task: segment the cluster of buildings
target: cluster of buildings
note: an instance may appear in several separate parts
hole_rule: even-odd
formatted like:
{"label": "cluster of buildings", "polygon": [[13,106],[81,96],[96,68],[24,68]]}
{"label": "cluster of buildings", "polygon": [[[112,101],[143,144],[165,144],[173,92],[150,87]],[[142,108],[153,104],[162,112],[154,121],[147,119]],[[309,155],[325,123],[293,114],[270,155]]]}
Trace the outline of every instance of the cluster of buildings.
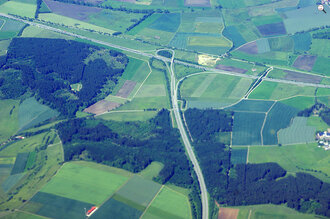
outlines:
{"label": "cluster of buildings", "polygon": [[328,128],[327,131],[322,132],[318,132],[316,136],[316,137],[318,141],[319,147],[323,147],[326,150],[330,150],[330,128]]}

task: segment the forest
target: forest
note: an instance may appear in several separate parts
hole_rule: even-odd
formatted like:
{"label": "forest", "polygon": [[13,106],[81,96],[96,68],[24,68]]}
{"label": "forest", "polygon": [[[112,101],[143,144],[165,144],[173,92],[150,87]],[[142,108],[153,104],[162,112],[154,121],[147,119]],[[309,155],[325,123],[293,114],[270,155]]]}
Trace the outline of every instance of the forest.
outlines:
{"label": "forest", "polygon": [[[47,104],[56,109],[64,115],[72,116],[81,107],[85,107],[94,103],[100,98],[96,98],[104,84],[111,81],[114,86],[119,78],[122,74],[128,62],[128,58],[122,53],[110,50],[109,54],[112,58],[112,62],[106,63],[102,58],[91,59],[87,62],[85,60],[101,49],[97,47],[78,42],[59,39],[18,38],[14,38],[9,46],[7,54],[0,70],[0,90],[2,94],[2,98],[17,98],[25,92],[28,88]],[[76,92],[71,89],[71,85],[76,83],[82,83],[82,89]],[[109,89],[103,96],[108,95],[113,90]]]}
{"label": "forest", "polygon": [[296,176],[287,174],[285,170],[276,163],[250,164],[242,164],[234,165],[230,162],[231,154],[231,149],[217,138],[219,132],[226,132],[231,131],[232,123],[231,117],[232,113],[220,110],[210,110],[188,109],[185,113],[186,121],[190,132],[194,140],[193,145],[196,151],[198,159],[201,165],[208,191],[212,197],[216,199],[220,204],[224,204],[232,206],[241,205],[266,204],[270,203],[277,204],[287,204],[287,206],[302,212],[312,212],[330,217],[329,202],[330,204],[330,184],[325,183],[309,174],[303,173],[297,173]]}

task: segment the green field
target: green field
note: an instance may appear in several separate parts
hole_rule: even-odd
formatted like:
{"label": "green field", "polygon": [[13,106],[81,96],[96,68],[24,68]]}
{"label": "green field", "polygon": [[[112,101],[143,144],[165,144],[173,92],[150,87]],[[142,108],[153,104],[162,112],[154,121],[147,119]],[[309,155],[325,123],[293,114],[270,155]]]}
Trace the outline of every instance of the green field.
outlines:
{"label": "green field", "polygon": [[41,192],[43,192],[80,201],[85,202],[92,203],[98,205],[100,204],[116,191],[118,188],[128,180],[128,177],[97,169],[85,166],[79,165],[79,163],[66,163],[47,185],[42,188]]}
{"label": "green field", "polygon": [[231,163],[234,164],[246,164],[247,158],[247,156],[248,148],[244,147],[246,148],[233,147],[231,151]]}
{"label": "green field", "polygon": [[197,46],[216,47],[231,47],[232,45],[231,41],[223,37],[219,37],[203,36],[193,36],[188,38],[188,45],[191,46]]}
{"label": "green field", "polygon": [[27,129],[39,124],[40,123],[54,117],[56,117],[60,114],[58,112],[52,109],[45,105],[43,105],[36,101],[35,98],[31,97],[23,101],[19,106],[18,114],[19,128],[20,131]]}
{"label": "green field", "polygon": [[253,90],[253,92],[249,95],[249,99],[256,99],[275,100],[279,100],[297,96],[314,96],[315,91],[315,87],[311,87],[303,86],[305,87],[289,84],[277,83],[275,82],[263,81],[258,87]]}
{"label": "green field", "polygon": [[68,26],[75,27],[97,31],[110,34],[114,32],[114,31],[109,29],[91,24],[81,21],[67,17],[51,13],[47,13],[45,14],[39,14],[39,18],[42,20],[55,23],[58,24],[63,25],[63,24]]}
{"label": "green field", "polygon": [[189,101],[187,102],[196,101],[209,102],[210,104],[215,106],[219,103],[223,103],[222,106],[226,106],[235,102],[242,98],[247,91],[250,85],[251,81],[250,79],[243,79],[226,75],[216,74],[215,78],[213,74],[203,74],[199,75],[193,76],[184,80],[180,88],[181,97]]}
{"label": "green field", "polygon": [[19,101],[15,100],[8,99],[6,100],[0,100],[0,142],[2,142],[6,140],[11,136],[15,134],[18,129],[19,125],[18,124],[18,111]]}
{"label": "green field", "polygon": [[145,121],[154,117],[157,115],[157,111],[136,111],[126,112],[114,111],[110,113],[106,113],[96,117],[99,118],[106,120],[123,121]]}
{"label": "green field", "polygon": [[[330,161],[330,151],[325,151],[324,149],[317,147],[317,143],[309,143],[311,144],[291,145],[279,147],[278,146],[264,147],[260,146],[250,147],[249,154],[249,163],[258,163],[275,162],[285,169],[290,172],[299,172],[303,171],[313,175],[329,183],[330,181],[330,177],[324,174],[330,175],[330,169],[328,164]],[[313,171],[317,170],[318,172]]]}
{"label": "green field", "polygon": [[33,26],[29,26],[25,28],[22,34],[22,37],[29,37],[46,38],[55,38],[68,39],[73,39],[73,37],[48,30],[40,28]]}
{"label": "green field", "polygon": [[325,57],[329,57],[330,55],[330,44],[329,44],[327,39],[313,39],[312,42],[310,53],[312,54],[319,55]]}
{"label": "green field", "polygon": [[310,107],[314,105],[315,101],[315,99],[314,97],[298,96],[296,97],[295,97],[287,99],[280,101],[280,102],[285,104],[296,108],[300,110],[303,110]]}
{"label": "green field", "polygon": [[278,23],[282,21],[282,19],[279,15],[275,14],[277,15],[263,16],[258,16],[253,18],[252,21],[256,26],[264,25],[267,24]]}
{"label": "green field", "polygon": [[0,40],[0,56],[5,55],[7,53],[7,49],[11,41],[12,40]]}
{"label": "green field", "polygon": [[316,60],[312,70],[315,72],[322,74],[320,75],[330,76],[330,74],[328,70],[329,66],[330,58],[327,58],[319,56]]}
{"label": "green field", "polygon": [[307,125],[309,126],[313,126],[315,127],[317,131],[322,131],[326,130],[328,130],[326,129],[330,127],[323,121],[323,119],[317,116],[311,116],[307,118]]}
{"label": "green field", "polygon": [[295,117],[292,122],[290,126],[287,128],[279,130],[278,135],[278,140],[279,144],[285,145],[286,144],[297,144],[315,142],[315,136],[316,128],[311,126],[307,126],[307,118],[305,117]]}
{"label": "green field", "polygon": [[9,14],[13,14],[18,15],[24,17],[34,18],[36,9],[36,5],[35,4],[31,4],[13,1],[9,1],[1,5],[0,10],[1,13]]}
{"label": "green field", "polygon": [[186,196],[180,193],[168,188],[165,186],[159,193],[145,213],[142,218],[143,219],[161,218],[161,219],[184,218],[191,218],[191,212],[189,202]]}
{"label": "green field", "polygon": [[231,208],[238,209],[239,209],[239,213],[237,219],[248,219],[246,218],[253,219],[302,219],[312,219],[319,218],[315,215],[307,214],[303,214],[299,212],[287,207],[283,205],[278,205],[266,204],[268,205],[263,205],[243,206],[233,207]]}
{"label": "green field", "polygon": [[146,179],[152,180],[153,178],[158,176],[159,172],[163,169],[164,165],[162,163],[158,162],[152,162],[152,163],[148,165],[145,169],[140,172],[139,175]]}
{"label": "green field", "polygon": [[32,214],[25,212],[18,211],[11,213],[0,218],[7,219],[44,219],[44,217],[33,214]]}

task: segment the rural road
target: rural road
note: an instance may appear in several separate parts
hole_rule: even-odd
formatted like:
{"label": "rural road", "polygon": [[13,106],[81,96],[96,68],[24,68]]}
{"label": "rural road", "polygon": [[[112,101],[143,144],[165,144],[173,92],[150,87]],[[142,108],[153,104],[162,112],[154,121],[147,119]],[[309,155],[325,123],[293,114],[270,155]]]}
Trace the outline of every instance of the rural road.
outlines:
{"label": "rural road", "polygon": [[[200,188],[201,192],[202,212],[202,219],[208,219],[209,217],[209,212],[208,195],[203,175],[200,167],[189,140],[181,118],[180,111],[178,104],[178,98],[177,100],[178,95],[177,92],[176,79],[174,71],[174,60],[175,52],[172,50],[163,49],[172,53],[172,56],[169,69],[171,77],[170,80],[171,95],[173,110],[177,125],[181,135],[183,141],[190,160],[192,162],[195,173],[196,173]],[[162,56],[157,58],[162,59]]]}
{"label": "rural road", "polygon": [[[0,16],[20,21],[27,24],[59,33],[86,40],[103,45],[129,52],[148,57],[152,58],[160,59],[167,62],[171,62],[171,59],[167,58],[161,58],[157,56],[138,50],[133,49],[118,45],[102,41],[91,38],[76,34],[56,28],[52,27],[46,25],[23,19],[2,13],[0,13]],[[179,64],[203,70],[204,71],[210,71],[217,72],[223,74],[241,77],[247,78],[258,79],[258,76],[242,74],[242,73],[231,72],[217,69],[203,66],[196,64],[188,63],[183,61],[177,60],[173,60],[173,62]],[[330,88],[330,85],[328,85],[313,83],[298,82],[289,80],[281,79],[265,78],[262,80],[283,83],[292,84],[300,86],[309,86],[325,88]]]}

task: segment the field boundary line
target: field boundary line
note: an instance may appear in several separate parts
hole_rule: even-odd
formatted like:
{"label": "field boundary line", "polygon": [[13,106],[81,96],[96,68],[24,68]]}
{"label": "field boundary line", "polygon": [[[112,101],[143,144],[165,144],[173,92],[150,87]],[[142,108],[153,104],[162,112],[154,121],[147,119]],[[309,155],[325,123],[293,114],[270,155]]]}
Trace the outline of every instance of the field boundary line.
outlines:
{"label": "field boundary line", "polygon": [[161,187],[150,202],[149,203],[145,209],[144,211],[139,218],[139,219],[143,219],[142,218],[145,214],[153,202],[164,187],[164,185],[161,186]]}
{"label": "field boundary line", "polygon": [[250,208],[248,218],[249,219],[251,218],[252,210]]}
{"label": "field boundary line", "polygon": [[1,31],[6,22],[6,20],[4,19],[0,19],[1,20],[3,20],[4,21],[0,28],[0,32]]}
{"label": "field boundary line", "polygon": [[148,62],[148,66],[150,70],[149,74],[147,76],[141,84],[140,86],[135,93],[131,99],[127,99],[131,101],[135,98],[135,97],[144,84],[145,82],[149,77],[152,72],[152,69],[150,65],[150,63],[148,60],[147,64]]}
{"label": "field boundary line", "polygon": [[264,128],[265,124],[268,116],[268,114],[277,102],[278,101],[274,101],[274,102],[267,112],[265,112],[265,117],[263,123],[263,124],[260,131],[261,139],[261,145],[264,146],[263,141],[263,133],[262,135]]}

